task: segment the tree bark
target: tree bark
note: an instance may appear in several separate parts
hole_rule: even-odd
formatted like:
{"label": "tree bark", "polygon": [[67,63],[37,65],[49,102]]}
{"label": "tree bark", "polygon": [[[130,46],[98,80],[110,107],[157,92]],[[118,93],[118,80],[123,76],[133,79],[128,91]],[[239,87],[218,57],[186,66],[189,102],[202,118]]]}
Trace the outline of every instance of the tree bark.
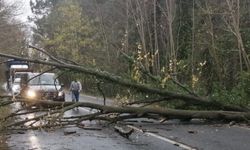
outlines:
{"label": "tree bark", "polygon": [[[155,115],[159,116],[160,119],[160,117],[164,117],[170,119],[190,119],[194,118],[199,119],[220,120],[225,120],[230,121],[234,120],[239,121],[245,121],[250,120],[250,112],[244,112],[222,111],[203,111],[187,110],[167,109],[151,108],[127,107],[123,107],[107,106],[96,104],[84,102],[77,102],[79,103],[71,102],[64,102],[46,101],[42,100],[44,101],[37,101],[36,104],[45,107],[58,107],[63,106],[63,111],[58,111],[59,112],[64,112],[75,107],[85,107],[95,109],[100,111],[102,113],[95,113],[98,115],[94,116],[91,116],[93,120],[98,117],[99,114],[106,114],[113,113],[111,114],[118,113],[117,118],[122,117],[123,117],[128,114],[132,114],[133,115],[128,118],[125,117],[125,119],[134,118],[154,118],[155,120]],[[57,113],[58,112],[56,111],[53,113]],[[115,118],[117,117],[111,117],[111,118]]]}
{"label": "tree bark", "polygon": [[126,87],[133,88],[138,91],[150,94],[157,94],[164,97],[170,97],[173,99],[179,99],[191,104],[196,105],[211,106],[215,108],[215,109],[231,111],[249,111],[249,109],[247,108],[237,106],[229,105],[225,105],[217,101],[213,100],[214,101],[203,98],[191,95],[187,95],[178,93],[170,92],[164,89],[154,88],[146,84],[139,84],[127,79],[123,79],[122,77],[109,73],[105,71],[101,71],[96,69],[88,68],[82,66],[71,64],[64,64],[46,61],[35,59],[24,58],[17,56],[6,54],[0,53],[1,58],[2,57],[11,58],[25,61],[57,67],[59,69],[68,69],[97,77],[97,78],[104,79],[110,82],[121,85]]}

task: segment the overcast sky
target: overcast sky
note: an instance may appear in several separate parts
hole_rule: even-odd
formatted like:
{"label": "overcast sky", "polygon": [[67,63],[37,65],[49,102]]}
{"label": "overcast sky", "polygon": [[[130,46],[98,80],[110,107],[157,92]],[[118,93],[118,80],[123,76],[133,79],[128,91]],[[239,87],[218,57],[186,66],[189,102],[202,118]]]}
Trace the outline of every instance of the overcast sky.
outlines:
{"label": "overcast sky", "polygon": [[20,21],[26,22],[28,21],[27,18],[29,16],[32,14],[29,3],[31,1],[29,0],[5,0],[7,3],[12,4],[14,3],[18,5],[19,7],[18,15],[19,14],[21,14],[17,16],[17,19],[22,20]]}

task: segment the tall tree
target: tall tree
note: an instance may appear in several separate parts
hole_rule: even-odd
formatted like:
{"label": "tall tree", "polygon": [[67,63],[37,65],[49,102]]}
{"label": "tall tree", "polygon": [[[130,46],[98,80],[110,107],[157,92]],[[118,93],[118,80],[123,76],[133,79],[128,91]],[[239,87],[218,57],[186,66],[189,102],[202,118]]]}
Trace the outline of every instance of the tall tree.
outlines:
{"label": "tall tree", "polygon": [[[7,4],[2,0],[0,0],[0,52],[3,52],[11,54],[17,54],[25,56],[27,55],[27,51],[25,49],[26,40],[25,27],[21,22],[15,19],[16,13],[18,9],[18,4],[14,4],[10,5],[11,4]],[[0,70],[0,81],[4,80],[4,75],[3,66],[1,66]],[[7,60],[5,60],[1,58],[1,62],[3,62]]]}

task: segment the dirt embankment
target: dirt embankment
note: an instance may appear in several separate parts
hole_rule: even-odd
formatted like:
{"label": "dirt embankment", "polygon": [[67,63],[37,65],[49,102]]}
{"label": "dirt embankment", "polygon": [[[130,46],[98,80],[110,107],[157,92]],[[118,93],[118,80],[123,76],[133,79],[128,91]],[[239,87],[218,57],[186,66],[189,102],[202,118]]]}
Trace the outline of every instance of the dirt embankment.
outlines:
{"label": "dirt embankment", "polygon": [[6,122],[3,121],[3,117],[4,118],[8,115],[10,114],[10,109],[12,109],[8,106],[4,107],[0,107],[0,150],[8,150],[8,148],[7,139],[5,135],[6,135],[6,130],[5,132],[4,126]]}
{"label": "dirt embankment", "polygon": [[3,134],[2,136],[0,132],[0,149],[3,150],[8,150],[9,149],[7,144],[7,140],[5,136]]}
{"label": "dirt embankment", "polygon": [[7,141],[6,131],[4,131],[3,127],[2,129],[2,124],[0,124],[0,150],[8,150],[8,146]]}

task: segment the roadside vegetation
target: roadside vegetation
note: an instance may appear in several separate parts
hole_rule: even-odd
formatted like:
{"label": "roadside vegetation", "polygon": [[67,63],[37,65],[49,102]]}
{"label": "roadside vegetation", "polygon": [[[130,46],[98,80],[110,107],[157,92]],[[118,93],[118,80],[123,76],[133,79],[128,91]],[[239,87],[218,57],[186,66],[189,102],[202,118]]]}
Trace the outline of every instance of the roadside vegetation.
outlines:
{"label": "roadside vegetation", "polygon": [[[8,5],[7,3],[2,0],[0,0],[0,52],[3,52],[11,54],[17,54],[21,55],[25,53],[23,49],[26,41],[25,30],[25,26],[19,21],[15,19],[15,15],[16,17],[18,15],[19,3],[16,3],[12,5]],[[4,62],[7,60],[2,58],[0,60],[1,64],[0,69],[0,95],[4,95],[5,94],[4,85],[5,80],[6,82],[4,68]],[[6,116],[10,114],[11,109],[8,106],[4,107],[0,107],[0,118],[1,122],[0,126],[0,130],[1,132],[4,126],[4,125],[2,121]],[[5,100],[2,96],[0,99],[0,103]]]}
{"label": "roadside vegetation", "polygon": [[[108,0],[103,1],[81,0],[48,0],[44,1],[36,0],[30,5],[35,16],[30,18],[35,23],[37,27],[34,31],[34,43],[39,45],[55,56],[58,56],[72,60],[82,65],[110,72],[132,80],[137,83],[150,84],[151,86],[183,93],[193,93],[223,102],[232,104],[249,105],[248,95],[250,86],[248,81],[250,68],[249,53],[250,47],[249,43],[250,35],[249,23],[250,5],[247,0],[240,0],[236,1],[226,0],[221,1],[217,0],[206,1],[202,0],[175,0],[171,1],[165,0],[154,0],[150,1],[132,0],[120,0],[116,1]],[[141,99],[145,99],[147,95],[142,95],[135,92],[131,89],[127,90],[115,85],[104,82],[101,85],[105,94],[110,97],[118,97],[129,100],[140,97]],[[84,84],[84,90],[88,93],[95,94],[99,93],[96,87],[97,80],[88,76],[82,75],[76,75],[73,71],[65,74],[62,78],[68,85],[73,78],[80,78]]]}
{"label": "roadside vegetation", "polygon": [[[15,3],[12,5],[8,5],[5,1],[1,0],[0,1],[0,52],[4,52],[5,53],[23,55],[27,54],[27,50],[23,50],[25,49],[25,45],[27,41],[26,30],[27,32],[26,27],[24,24],[14,18],[20,13],[18,12],[19,8],[19,3]],[[5,75],[4,67],[5,67],[4,63],[7,59],[0,58],[0,65],[1,63],[0,70],[0,82],[3,83],[6,82]],[[1,85],[1,90],[3,86],[3,84],[2,83]]]}
{"label": "roadside vegetation", "polygon": [[[16,41],[23,42],[15,44],[23,44],[24,49],[18,52],[12,51],[1,51],[0,57],[9,58],[30,62],[35,72],[42,72],[48,70],[54,70],[58,75],[61,81],[68,86],[73,79],[77,78],[83,83],[83,92],[113,98],[121,105],[117,106],[107,106],[81,102],[79,103],[67,102],[63,103],[38,100],[36,104],[46,107],[42,110],[35,108],[29,112],[25,111],[33,106],[24,107],[11,115],[7,119],[17,116],[41,111],[45,113],[30,119],[8,123],[6,127],[12,129],[28,123],[27,129],[37,129],[39,126],[32,126],[38,123],[44,127],[71,125],[78,125],[84,120],[104,120],[113,123],[130,118],[151,118],[160,120],[175,119],[185,119],[189,120],[193,118],[213,120],[238,121],[244,121],[249,122],[250,118],[249,98],[250,94],[250,33],[249,23],[250,3],[246,0],[192,0],[116,0],[32,0],[30,4],[34,15],[28,19],[36,24],[33,30],[32,40],[26,48],[22,37]],[[63,113],[76,107],[88,107],[98,112],[82,116],[64,117]],[[6,106],[15,102],[9,100],[2,100]],[[26,100],[16,98],[16,102],[24,103]],[[10,49],[7,43],[3,48]],[[15,28],[22,33],[21,28]]]}
{"label": "roadside vegetation", "polygon": [[[9,106],[1,107],[0,105],[0,149],[8,150],[6,149],[8,149],[6,136],[7,131],[5,127],[6,127],[7,123],[9,123],[12,121],[5,122],[4,120],[7,116],[11,114],[11,110]],[[2,91],[0,91],[1,96],[2,95]],[[2,102],[2,97],[1,100]]]}
{"label": "roadside vegetation", "polygon": [[[26,40],[25,31],[25,26],[20,22],[13,18],[17,15],[18,15],[19,4],[17,2],[13,5],[8,5],[2,0],[0,0],[0,52],[10,53],[15,54],[20,54],[20,55],[25,53],[25,51],[23,51]],[[5,107],[0,106],[0,149],[8,150],[7,149],[7,140],[5,134],[7,132],[5,127],[7,123],[9,123],[15,120],[9,120],[8,122],[3,121],[5,117],[6,117],[11,114],[11,110],[10,106],[3,106]],[[1,64],[0,69],[0,95],[4,95],[4,90],[3,86],[5,81],[4,62],[7,60],[1,58],[0,61]],[[6,99],[2,97],[0,98],[0,102],[2,105],[2,102]]]}
{"label": "roadside vegetation", "polygon": [[11,114],[11,108],[8,106],[5,107],[0,107],[0,114],[1,114],[0,118],[1,122],[0,127],[0,131],[4,131],[4,129],[6,125],[6,124],[3,123],[8,123],[3,121],[4,119],[5,118],[9,115]]}

